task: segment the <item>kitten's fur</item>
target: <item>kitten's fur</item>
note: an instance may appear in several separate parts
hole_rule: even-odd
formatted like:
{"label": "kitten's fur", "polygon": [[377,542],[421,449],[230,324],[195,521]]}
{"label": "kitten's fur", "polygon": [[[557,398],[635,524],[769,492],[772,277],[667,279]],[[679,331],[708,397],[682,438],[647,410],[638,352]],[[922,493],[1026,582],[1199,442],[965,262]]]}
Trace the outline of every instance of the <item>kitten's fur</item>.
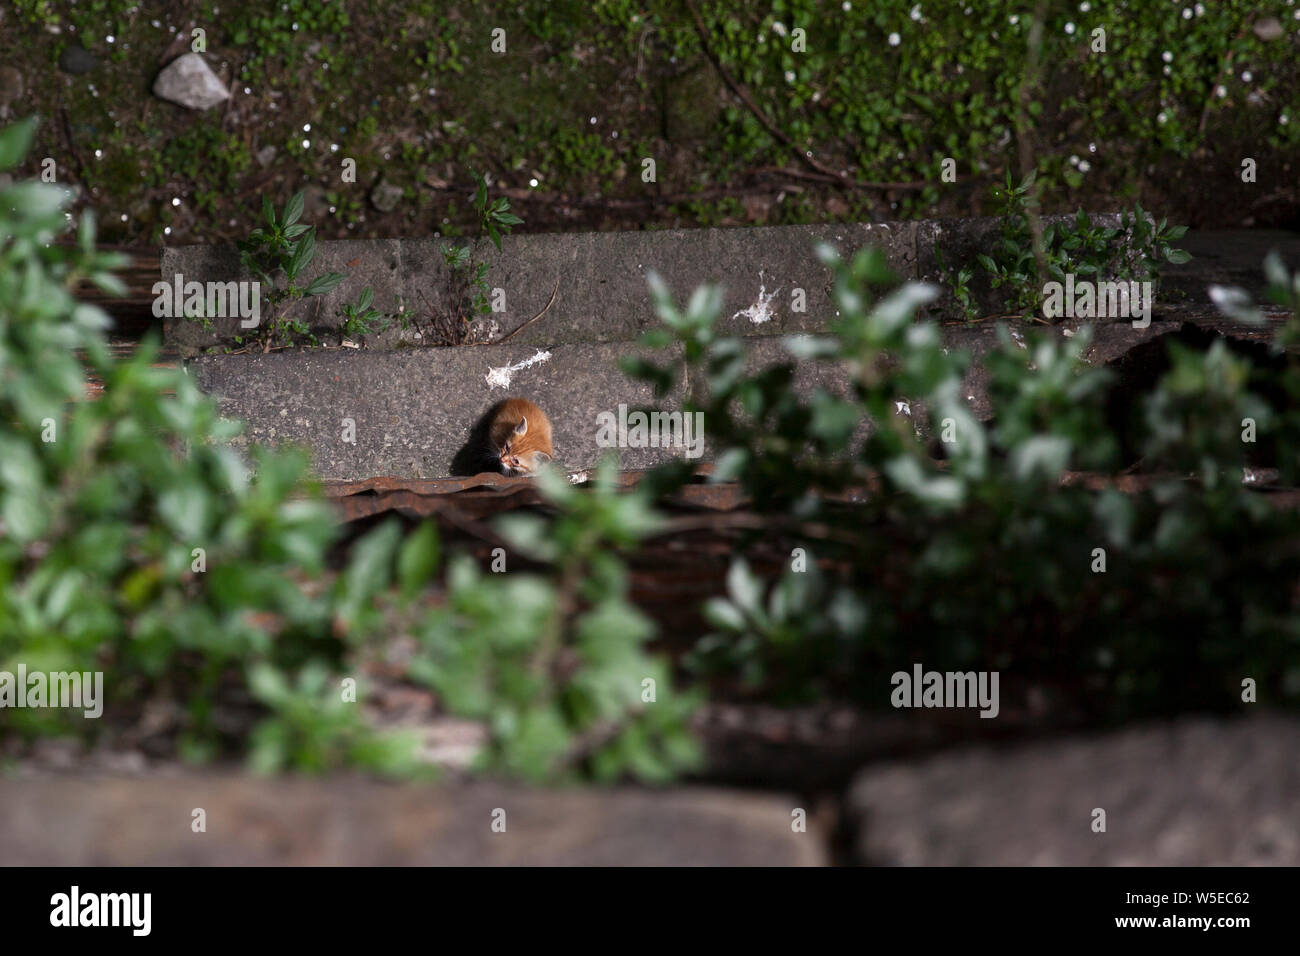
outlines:
{"label": "kitten's fur", "polygon": [[492,416],[487,435],[496,462],[502,474],[509,476],[532,476],[541,464],[551,461],[553,456],[550,422],[544,412],[535,404],[525,399],[511,398],[503,402]]}

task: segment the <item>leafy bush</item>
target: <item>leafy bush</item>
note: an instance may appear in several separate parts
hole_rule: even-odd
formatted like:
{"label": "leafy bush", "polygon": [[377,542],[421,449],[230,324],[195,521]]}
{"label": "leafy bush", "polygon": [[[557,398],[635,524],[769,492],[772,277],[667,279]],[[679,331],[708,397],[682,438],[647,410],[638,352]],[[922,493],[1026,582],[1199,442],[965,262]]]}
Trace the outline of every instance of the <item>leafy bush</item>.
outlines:
{"label": "leafy bush", "polygon": [[[1300,634],[1294,587],[1300,578],[1299,515],[1244,487],[1243,419],[1254,418],[1262,428],[1293,436],[1300,419],[1294,405],[1274,408],[1247,388],[1249,364],[1220,342],[1206,352],[1174,350],[1171,369],[1143,399],[1146,488],[1124,494],[1109,480],[1061,483],[1066,470],[1114,471],[1117,447],[1104,413],[1114,376],[1083,361],[1090,330],[1062,339],[1046,331],[1028,334],[1022,349],[1001,326],[999,346],[985,357],[993,415],[986,423],[969,413],[961,384],[971,357],[943,347],[933,324],[913,321],[913,310],[937,294],[933,287],[906,285],[875,302],[872,289],[892,282],[881,253],[866,249],[849,261],[823,246],[821,257],[833,270],[837,319],[829,334],[787,339],[790,357],[844,365],[850,376],[846,392],[795,390],[793,360],[753,370],[741,342],[717,332],[717,292],[699,289],[682,311],[656,278],[651,288],[663,327],[645,335],[643,345],[674,350],[664,360],[627,360],[624,368],[665,394],[675,380],[693,383],[684,408],[703,412],[716,464],[714,480],[739,480],[764,518],[765,532],[748,549],[786,544],[791,564],[770,592],[741,553],[728,578],[728,595],[705,608],[715,632],[696,647],[696,666],[758,681],[766,691],[805,699],[845,695],[876,707],[888,701],[889,674],[918,660],[941,669],[991,668],[1004,672],[1004,694],[1031,687],[1058,689],[1068,706],[1104,718],[1234,706],[1244,677],[1257,679],[1262,699],[1295,701]],[[686,479],[681,469],[665,468],[656,479],[666,487]],[[867,489],[865,502],[845,503],[847,489]],[[1292,360],[1287,385],[1300,397]],[[1295,444],[1285,448],[1294,475]]]}

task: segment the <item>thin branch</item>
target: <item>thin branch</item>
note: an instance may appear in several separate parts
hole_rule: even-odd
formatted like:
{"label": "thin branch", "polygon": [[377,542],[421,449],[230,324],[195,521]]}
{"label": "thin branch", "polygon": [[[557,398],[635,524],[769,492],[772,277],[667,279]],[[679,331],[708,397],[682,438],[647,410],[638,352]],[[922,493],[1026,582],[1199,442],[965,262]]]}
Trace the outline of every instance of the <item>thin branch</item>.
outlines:
{"label": "thin branch", "polygon": [[849,177],[833,170],[813,158],[806,150],[802,149],[762,111],[745,88],[729,74],[711,48],[709,42],[710,36],[706,25],[694,0],[684,0],[692,16],[705,54],[726,84],[768,131],[771,135],[798,155],[801,161],[817,172],[829,177],[838,185],[851,189],[858,185]]}
{"label": "thin branch", "polygon": [[557,276],[551,297],[546,306],[538,313],[533,317],[523,323],[514,330],[499,340],[496,344],[501,344],[506,342],[517,334],[529,325],[541,318],[548,311],[555,300],[558,292],[559,276]]}

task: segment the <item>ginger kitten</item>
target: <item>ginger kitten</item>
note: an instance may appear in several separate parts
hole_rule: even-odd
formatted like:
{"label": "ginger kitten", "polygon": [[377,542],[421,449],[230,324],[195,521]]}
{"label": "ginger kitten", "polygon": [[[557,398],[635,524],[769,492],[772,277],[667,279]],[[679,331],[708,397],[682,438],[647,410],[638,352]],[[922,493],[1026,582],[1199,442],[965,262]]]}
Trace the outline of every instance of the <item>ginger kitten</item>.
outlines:
{"label": "ginger kitten", "polygon": [[488,441],[502,474],[509,476],[532,476],[540,465],[552,460],[551,424],[545,413],[535,404],[523,398],[511,398],[504,401],[493,414],[488,430]]}

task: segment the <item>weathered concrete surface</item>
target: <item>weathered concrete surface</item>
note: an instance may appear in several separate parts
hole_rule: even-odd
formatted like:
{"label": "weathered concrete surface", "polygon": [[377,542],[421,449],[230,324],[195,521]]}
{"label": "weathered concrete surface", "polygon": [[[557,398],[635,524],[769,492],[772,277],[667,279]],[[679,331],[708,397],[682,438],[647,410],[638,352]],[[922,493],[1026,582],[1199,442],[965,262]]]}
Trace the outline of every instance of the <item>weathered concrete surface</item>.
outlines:
{"label": "weathered concrete surface", "polygon": [[[628,354],[650,354],[621,343],[554,346],[548,358],[513,373],[510,387],[495,387],[486,380],[491,369],[517,365],[539,354],[537,347],[510,345],[390,351],[312,350],[251,355],[206,355],[186,365],[202,389],[219,399],[224,417],[243,419],[247,427],[235,445],[301,443],[311,448],[316,473],[323,479],[354,480],[383,474],[425,479],[450,475],[457,455],[469,439],[476,421],[496,403],[512,395],[534,400],[552,419],[556,462],[570,470],[594,467],[605,451],[598,442],[600,412],[619,414],[620,403],[633,410],[639,405],[669,411],[680,409],[680,387],[664,401],[655,402],[650,386],[628,379],[617,367],[618,358]],[[678,448],[618,448],[621,468],[646,468],[685,453]],[[796,386],[809,389],[819,385],[841,392],[848,380],[837,366],[808,366],[796,377]],[[778,339],[750,339],[752,365],[760,367],[789,357]],[[355,423],[355,443],[343,440],[347,419]],[[701,461],[709,458],[706,441]]]}
{"label": "weathered concrete surface", "polygon": [[[523,396],[539,404],[552,420],[557,463],[570,470],[592,468],[606,450],[599,443],[599,413],[644,407],[669,412],[681,410],[682,382],[663,400],[656,402],[648,385],[626,378],[617,365],[624,355],[654,355],[626,343],[571,344],[544,349],[511,343],[500,346],[391,350],[289,350],[265,354],[203,355],[186,364],[201,388],[219,399],[224,417],[244,420],[246,428],[234,445],[298,443],[310,447],[318,476],[328,480],[357,480],[380,475],[410,478],[435,478],[480,471],[457,466],[478,420],[496,403],[510,396]],[[973,356],[961,391],[973,414],[986,420],[992,412],[981,358],[999,342],[994,323],[942,327],[944,344]],[[1144,331],[1122,322],[1096,326],[1087,358],[1096,365],[1112,361],[1137,344],[1178,329],[1179,321],[1156,321]],[[819,387],[845,397],[850,385],[847,370],[838,364],[798,362],[793,385],[804,396]],[[791,359],[782,337],[755,336],[744,339],[750,371]],[[683,454],[681,448],[617,448],[623,469],[649,468]],[[487,379],[492,370],[523,363],[541,353],[550,356],[512,373],[510,386],[492,385]],[[929,430],[924,404],[914,401],[909,412],[924,434]],[[1069,322],[1046,331],[1057,337],[1074,333],[1083,323]],[[707,420],[699,461],[712,460]],[[346,419],[355,424],[355,442],[344,441]],[[858,438],[865,437],[870,426],[864,420]],[[1028,343],[1022,331],[1016,341]]]}
{"label": "weathered concrete surface", "polygon": [[[394,310],[403,290],[400,240],[342,240],[317,242],[315,257],[297,281],[303,286],[313,277],[333,271],[349,276],[334,291],[326,295],[297,302],[282,310],[286,315],[304,320],[310,324],[337,328],[343,323],[339,311],[343,305],[356,303],[364,287],[369,286],[374,290],[374,307],[383,310]],[[178,274],[187,282],[223,282],[252,279],[241,267],[237,250],[232,246],[184,246],[164,249],[161,262],[161,281],[173,285]],[[221,344],[233,345],[235,335],[250,336],[250,331],[241,329],[239,317],[211,318],[211,332],[199,322],[173,317],[164,323],[165,341],[184,355],[196,354],[200,349]],[[266,323],[271,316],[264,305],[261,320]]]}
{"label": "weathered concrete surface", "polygon": [[[501,254],[486,244],[483,259],[490,264],[488,284],[505,290],[507,311],[491,316],[504,334],[543,310],[559,279],[555,303],[547,314],[511,340],[539,344],[633,340],[643,330],[657,325],[647,285],[647,273],[657,271],[669,284],[678,302],[684,305],[694,289],[703,284],[721,284],[725,294],[718,330],[732,335],[757,335],[820,329],[835,312],[830,300],[830,273],[816,257],[816,244],[827,241],[848,255],[869,244],[883,248],[893,270],[906,278],[915,275],[915,223],[901,222],[601,233],[541,234],[506,238]],[[411,240],[402,241],[406,288],[414,301],[434,300],[443,281],[442,240]],[[741,312],[760,304],[760,295],[768,300],[770,317],[759,311],[760,322]],[[806,291],[806,312],[791,311],[793,289]]]}
{"label": "weathered concrete surface", "polygon": [[[697,285],[715,283],[725,286],[722,330],[737,334],[767,334],[819,328],[834,311],[829,305],[830,274],[815,256],[816,243],[826,241],[848,254],[867,244],[883,247],[894,270],[906,278],[915,275],[915,223],[901,222],[608,233],[532,234],[504,238],[501,253],[488,242],[477,243],[475,255],[489,265],[488,286],[504,290],[504,310],[479,320],[494,340],[541,312],[555,290],[555,302],[545,316],[515,337],[511,343],[544,345],[629,340],[656,323],[645,276],[652,270],[664,275],[683,304]],[[332,294],[292,305],[284,314],[335,330],[341,325],[340,306],[357,301],[365,285],[374,288],[374,308],[393,311],[399,299],[416,312],[448,308],[443,247],[459,243],[450,239],[400,239],[394,240],[317,242],[317,255],[304,274],[305,279],[332,270],[349,275]],[[179,273],[188,281],[221,282],[249,278],[240,268],[236,251],[230,247],[187,246],[164,249],[161,272],[168,283]],[[231,343],[238,330],[238,319],[213,319],[210,333],[196,322],[179,319],[166,323],[167,342],[188,356],[205,347]],[[770,301],[770,318],[757,322],[741,312],[759,303],[764,291]],[[396,347],[404,338],[397,328],[366,343],[378,347]],[[806,312],[792,312],[792,290],[798,286],[806,291]]]}
{"label": "weathered concrete surface", "polygon": [[[971,748],[915,762],[876,766],[863,771],[851,790],[848,808],[859,828],[858,855],[864,863],[913,865],[1133,865],[1196,866],[1300,864],[1300,719],[1288,715],[1224,720],[1190,718],[1097,737],[1038,743],[1007,750]],[[1095,807],[1106,811],[1106,833],[1092,832]]]}
{"label": "weathered concrete surface", "polygon": [[[656,323],[645,277],[652,269],[665,277],[682,303],[699,284],[717,283],[726,289],[721,329],[734,334],[769,334],[820,328],[832,314],[829,273],[815,257],[815,244],[828,241],[847,255],[868,244],[881,247],[900,277],[916,276],[916,223],[899,222],[606,233],[534,234],[506,237],[500,253],[488,242],[477,243],[475,255],[489,265],[488,286],[503,289],[505,309],[481,320],[500,337],[543,310],[556,289],[556,300],[545,316],[511,340],[520,344],[559,344],[629,340]],[[404,239],[364,241],[321,241],[303,280],[332,269],[349,275],[332,294],[286,308],[287,315],[336,330],[341,325],[340,306],[356,301],[367,284],[375,290],[374,308],[393,310],[399,298],[413,310],[445,309],[447,268],[441,251],[452,239]],[[246,279],[232,247],[189,246],[164,249],[161,271],[166,282],[182,274],[186,281],[217,282]],[[210,333],[200,323],[179,319],[166,323],[167,342],[186,355],[225,342],[238,332],[238,319],[213,319]],[[758,322],[741,312],[760,303],[763,293],[770,300],[770,317]],[[397,346],[403,338],[396,329],[367,343],[382,347]],[[806,292],[806,312],[792,312],[792,289]]]}
{"label": "weathered concrete surface", "polygon": [[[1000,220],[983,218],[899,222],[606,233],[534,234],[506,237],[500,253],[488,242],[478,243],[476,255],[489,264],[488,285],[504,290],[504,310],[478,320],[480,334],[493,341],[544,310],[555,289],[555,301],[545,316],[516,335],[511,344],[542,345],[630,340],[655,323],[645,275],[654,269],[667,279],[680,303],[703,283],[721,284],[726,292],[720,329],[728,334],[763,335],[822,329],[834,317],[829,274],[814,255],[817,242],[829,242],[847,256],[867,245],[880,246],[899,277],[943,282],[943,268],[970,262],[994,242]],[[441,251],[452,239],[397,239],[366,241],[321,241],[305,278],[331,270],[349,274],[332,294],[293,305],[285,313],[330,330],[341,325],[340,306],[357,300],[364,286],[373,287],[376,309],[393,311],[399,299],[418,314],[447,307],[446,268]],[[1194,255],[1188,265],[1163,265],[1158,308],[1205,302],[1208,283],[1241,285],[1258,293],[1263,285],[1261,263],[1269,247],[1279,249],[1288,263],[1300,261],[1300,238],[1285,232],[1188,234],[1181,243]],[[225,282],[243,277],[232,247],[189,246],[164,249],[161,272],[170,283],[178,272],[188,280]],[[211,333],[195,322],[178,319],[167,322],[167,341],[188,356],[238,334],[238,319],[214,319]],[[387,348],[419,341],[396,330],[366,339],[369,347]],[[991,309],[997,300],[978,270],[973,289],[982,305]],[[767,298],[771,317],[758,323],[744,312]],[[806,292],[806,312],[792,311],[795,288]],[[955,315],[951,300],[940,300],[931,314]],[[1099,225],[1118,226],[1116,214],[1093,215]],[[1070,217],[1050,216],[1044,222],[1061,222]]]}
{"label": "weathered concrete surface", "polygon": [[[825,863],[824,838],[811,821],[805,833],[794,833],[790,824],[797,799],[710,789],[537,790],[486,784],[441,787],[388,785],[352,778],[264,780],[238,775],[207,774],[164,778],[50,778],[0,781],[0,864],[25,866],[258,865],[566,866],[817,865]],[[196,807],[206,811],[206,833],[190,829]],[[493,832],[494,811],[505,810],[505,832]]]}

